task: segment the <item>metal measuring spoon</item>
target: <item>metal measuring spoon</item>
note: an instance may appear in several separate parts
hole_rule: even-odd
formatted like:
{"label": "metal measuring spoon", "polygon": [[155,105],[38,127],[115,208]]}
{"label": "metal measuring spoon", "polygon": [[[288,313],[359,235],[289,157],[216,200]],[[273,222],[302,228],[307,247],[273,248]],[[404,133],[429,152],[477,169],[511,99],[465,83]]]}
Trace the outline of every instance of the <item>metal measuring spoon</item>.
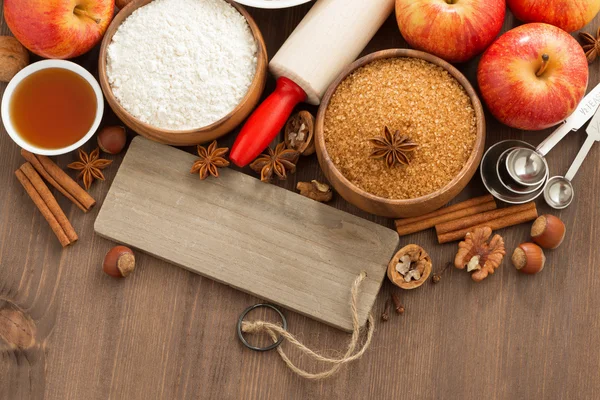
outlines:
{"label": "metal measuring spoon", "polygon": [[563,177],[557,176],[550,178],[544,190],[544,197],[548,205],[556,209],[564,209],[570,205],[574,197],[574,190],[571,182],[575,176],[590,150],[596,141],[600,141],[600,110],[595,113],[593,118],[586,130],[588,135],[583,145],[565,176]]}
{"label": "metal measuring spoon", "polygon": [[564,121],[562,125],[549,136],[534,150],[523,148],[519,148],[512,151],[506,158],[506,167],[510,175],[516,182],[526,186],[533,186],[538,185],[543,182],[548,170],[548,165],[545,157],[570,131],[580,129],[594,114],[600,105],[600,83],[580,102],[576,110]]}
{"label": "metal measuring spoon", "polygon": [[544,184],[546,180],[547,176],[544,176],[544,180],[537,185],[532,186],[528,186],[522,185],[516,182],[510,175],[506,167],[506,159],[508,155],[513,151],[512,147],[501,154],[500,158],[498,160],[496,170],[497,168],[497,173],[500,183],[508,190],[518,195],[524,195],[532,193],[538,191]]}
{"label": "metal measuring spoon", "polygon": [[539,188],[536,192],[524,195],[518,195],[505,188],[500,181],[497,172],[497,166],[500,155],[506,150],[517,147],[528,147],[534,150],[534,146],[522,141],[516,140],[505,140],[497,143],[489,147],[487,151],[483,155],[480,166],[480,173],[482,182],[487,190],[496,198],[506,203],[513,204],[523,204],[534,200],[543,194],[543,186]]}

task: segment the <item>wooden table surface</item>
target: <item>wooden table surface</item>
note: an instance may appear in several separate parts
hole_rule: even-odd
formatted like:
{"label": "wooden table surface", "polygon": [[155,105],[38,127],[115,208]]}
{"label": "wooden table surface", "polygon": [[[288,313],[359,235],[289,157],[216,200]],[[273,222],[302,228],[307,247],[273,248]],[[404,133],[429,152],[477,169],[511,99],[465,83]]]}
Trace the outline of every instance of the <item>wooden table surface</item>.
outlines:
{"label": "wooden table surface", "polygon": [[[593,149],[575,180],[576,199],[570,207],[562,212],[551,211],[540,199],[537,203],[542,212],[553,212],[567,223],[568,235],[560,250],[549,252],[545,271],[533,277],[518,274],[507,258],[497,273],[478,285],[463,271],[449,270],[438,285],[427,283],[418,290],[400,293],[407,312],[402,316],[393,315],[388,323],[380,323],[381,310],[394,287],[386,281],[373,311],[377,320],[374,342],[363,358],[342,368],[338,376],[315,384],[297,377],[284,365],[276,352],[257,353],[244,348],[235,335],[236,320],[243,309],[261,300],[142,254],[137,254],[137,271],[126,280],[114,280],[100,270],[104,255],[114,244],[93,234],[93,223],[123,156],[114,156],[114,164],[106,170],[106,182],[96,182],[90,191],[100,204],[86,215],[61,196],[56,197],[80,235],[79,243],[63,251],[47,224],[12,174],[22,162],[18,148],[3,131],[0,140],[0,332],[29,319],[35,329],[34,344],[27,350],[14,349],[0,339],[0,399],[40,398],[57,399],[171,399],[180,398],[289,399],[408,398],[431,399],[596,399],[600,390],[600,330],[597,306],[600,301],[600,255],[594,242],[600,234],[600,211],[596,195],[600,193],[599,150]],[[290,330],[309,346],[329,354],[342,354],[349,335],[286,310]],[[310,7],[306,5],[286,10],[250,10],[264,34],[269,54],[273,55]],[[430,252],[436,271],[455,256],[456,244],[437,245],[432,230],[401,239],[401,244],[420,243]],[[585,139],[583,131],[571,134],[549,157],[552,174],[564,174]],[[550,132],[524,133],[504,127],[488,115],[488,146],[502,139],[516,138],[538,143]],[[406,46],[391,17],[364,52]],[[282,185],[292,191],[296,181],[323,178],[315,156],[301,160],[297,174]],[[509,255],[518,243],[528,240],[528,225],[502,230]],[[331,205],[392,228],[392,220],[370,216],[337,197]],[[485,193],[478,176],[458,198],[463,199]],[[97,49],[76,60],[96,73]],[[304,368],[319,368],[285,344],[284,349]],[[477,60],[460,67],[474,83]],[[590,86],[599,83],[599,62],[590,67]],[[73,153],[56,159],[63,168],[76,157]],[[513,17],[508,14],[504,29],[516,26]],[[600,22],[598,18],[584,29],[592,33]],[[117,122],[111,112],[107,112],[104,123]],[[235,135],[231,133],[224,142],[231,144]],[[2,22],[2,34],[9,34],[6,24]],[[267,93],[275,84],[270,78]]]}

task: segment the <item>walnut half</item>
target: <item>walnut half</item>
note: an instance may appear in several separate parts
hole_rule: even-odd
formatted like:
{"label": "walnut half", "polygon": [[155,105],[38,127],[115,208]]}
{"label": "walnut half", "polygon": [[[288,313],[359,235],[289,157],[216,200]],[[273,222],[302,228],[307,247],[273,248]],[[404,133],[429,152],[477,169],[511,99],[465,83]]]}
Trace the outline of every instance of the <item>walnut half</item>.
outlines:
{"label": "walnut half", "polygon": [[473,272],[471,276],[475,282],[480,282],[495,271],[500,266],[505,254],[506,255],[503,238],[496,233],[488,243],[488,241],[492,234],[491,228],[487,227],[482,228],[478,228],[473,231],[466,234],[465,240],[459,243],[459,248],[455,258],[455,267],[459,269],[463,269],[467,268],[467,272]]}
{"label": "walnut half", "polygon": [[307,111],[301,111],[291,116],[287,122],[284,131],[284,138],[287,148],[297,151],[303,155],[306,156],[313,154],[316,149],[314,141],[314,131],[315,119],[313,115]]}
{"label": "walnut half", "polygon": [[399,250],[389,263],[387,273],[389,279],[397,286],[404,289],[413,289],[422,285],[428,278],[431,273],[432,267],[432,263],[430,258],[426,251],[421,247],[417,245],[411,244]]}
{"label": "walnut half", "polygon": [[327,202],[331,200],[333,195],[331,187],[329,185],[313,180],[310,182],[298,182],[297,189],[301,195],[309,198],[319,202]]}

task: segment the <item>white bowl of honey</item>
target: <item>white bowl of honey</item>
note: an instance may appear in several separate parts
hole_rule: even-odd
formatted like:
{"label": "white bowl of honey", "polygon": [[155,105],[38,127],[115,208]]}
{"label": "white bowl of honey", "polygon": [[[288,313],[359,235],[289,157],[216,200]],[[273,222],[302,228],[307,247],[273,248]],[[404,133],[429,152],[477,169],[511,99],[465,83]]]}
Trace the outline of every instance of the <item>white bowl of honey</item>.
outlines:
{"label": "white bowl of honey", "polygon": [[50,156],[64,154],[78,149],[92,137],[100,125],[104,110],[104,101],[101,89],[95,78],[84,68],[70,61],[58,60],[44,60],[32,64],[20,71],[9,83],[4,93],[1,106],[1,115],[5,129],[16,144],[32,153]]}

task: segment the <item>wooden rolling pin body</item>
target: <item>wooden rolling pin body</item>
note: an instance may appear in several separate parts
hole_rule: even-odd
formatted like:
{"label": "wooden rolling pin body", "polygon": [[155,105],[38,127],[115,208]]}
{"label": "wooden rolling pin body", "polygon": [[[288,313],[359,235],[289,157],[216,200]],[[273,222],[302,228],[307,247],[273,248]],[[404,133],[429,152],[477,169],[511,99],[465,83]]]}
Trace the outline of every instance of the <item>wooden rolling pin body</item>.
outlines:
{"label": "wooden rolling pin body", "polygon": [[395,0],[318,0],[271,61],[269,65],[272,73],[277,77],[287,77],[300,86],[307,93],[307,102],[318,105],[327,88],[343,69],[356,59],[391,13],[394,6]]}

